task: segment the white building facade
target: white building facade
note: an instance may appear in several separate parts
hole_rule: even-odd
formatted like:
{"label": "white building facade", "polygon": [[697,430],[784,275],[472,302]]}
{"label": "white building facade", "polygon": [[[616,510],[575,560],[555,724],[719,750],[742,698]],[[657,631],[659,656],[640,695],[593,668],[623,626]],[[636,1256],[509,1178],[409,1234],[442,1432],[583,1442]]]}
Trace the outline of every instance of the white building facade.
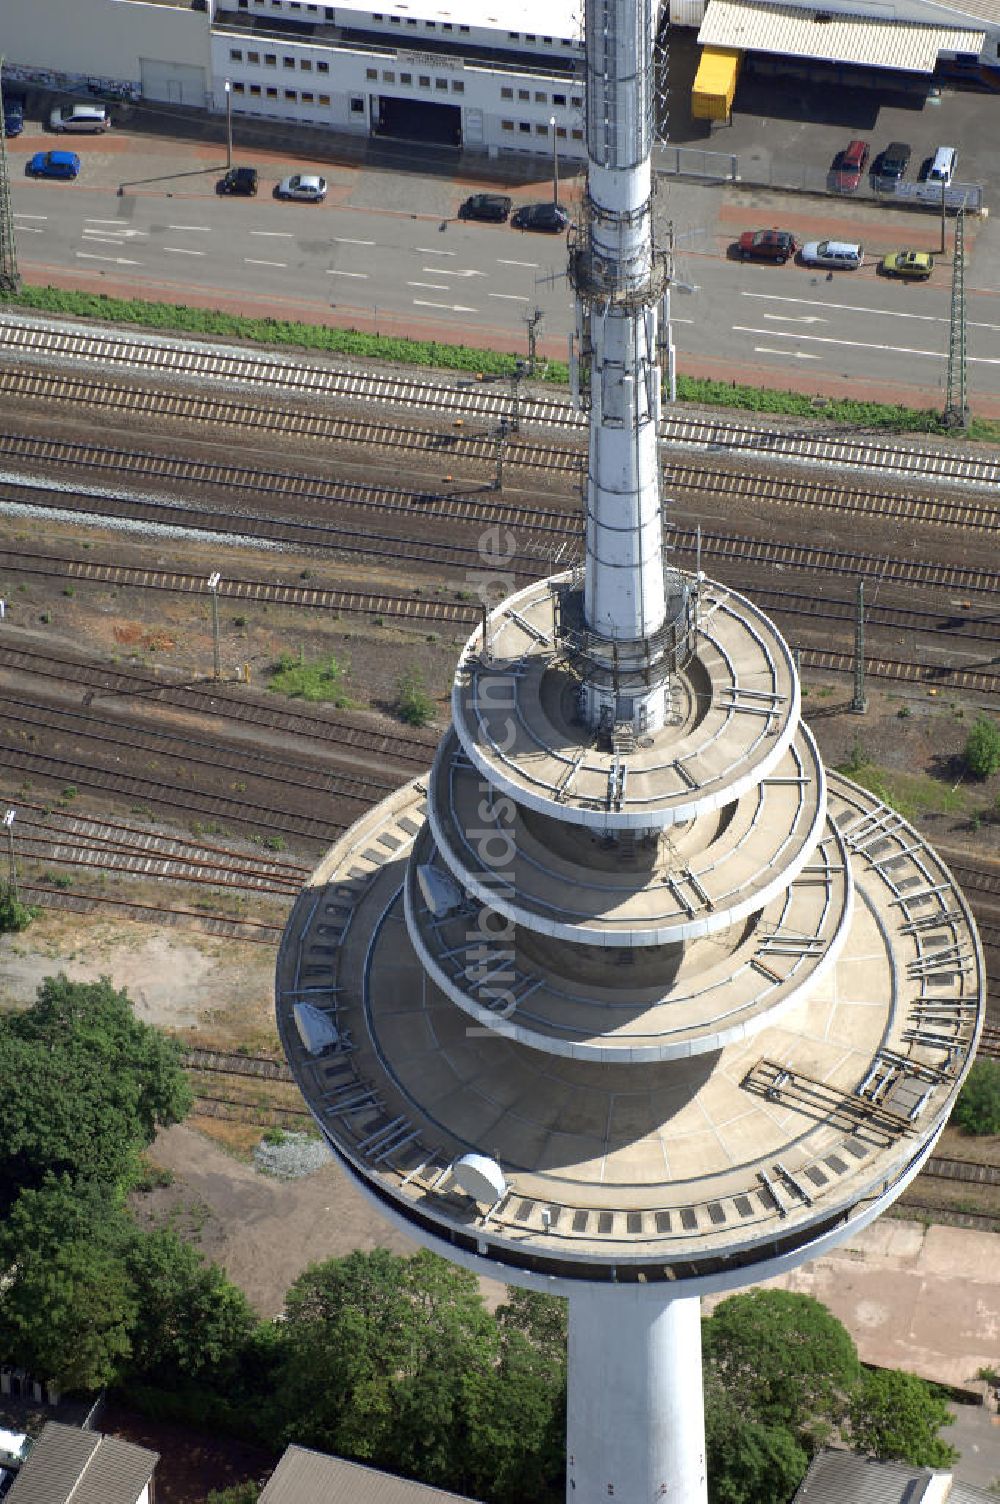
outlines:
{"label": "white building facade", "polygon": [[233,115],[304,124],[358,137],[386,137],[465,148],[493,157],[511,153],[583,159],[583,55],[579,14],[573,0],[492,4],[490,0],[382,0],[383,6],[306,4],[296,0],[174,0],[5,0],[0,9],[0,50],[7,58],[6,78],[74,93],[94,82],[122,87],[136,98],[223,113],[229,81]]}

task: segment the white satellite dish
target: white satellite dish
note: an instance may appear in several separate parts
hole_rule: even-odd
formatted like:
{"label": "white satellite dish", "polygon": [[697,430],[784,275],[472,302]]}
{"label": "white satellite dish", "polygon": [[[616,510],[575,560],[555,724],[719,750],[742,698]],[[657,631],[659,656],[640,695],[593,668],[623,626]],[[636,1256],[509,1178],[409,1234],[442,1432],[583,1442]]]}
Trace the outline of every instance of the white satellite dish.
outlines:
{"label": "white satellite dish", "polygon": [[461,906],[464,901],[464,896],[461,889],[453,879],[430,864],[424,864],[417,867],[417,881],[427,909],[436,918],[443,917]]}
{"label": "white satellite dish", "polygon": [[327,1014],[310,1003],[296,1003],[293,1010],[296,1027],[303,1045],[310,1054],[317,1055],[339,1042],[340,1036],[336,1027]]}
{"label": "white satellite dish", "polygon": [[492,1159],[476,1153],[468,1153],[456,1160],[452,1166],[452,1176],[461,1190],[478,1202],[492,1205],[503,1197],[508,1188],[500,1166]]}

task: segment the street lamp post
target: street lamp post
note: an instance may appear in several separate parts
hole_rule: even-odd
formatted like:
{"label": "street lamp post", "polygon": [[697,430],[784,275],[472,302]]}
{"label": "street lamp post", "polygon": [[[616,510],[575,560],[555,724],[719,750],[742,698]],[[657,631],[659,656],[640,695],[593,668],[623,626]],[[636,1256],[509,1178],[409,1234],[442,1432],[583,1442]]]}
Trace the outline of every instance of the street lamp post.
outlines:
{"label": "street lamp post", "polygon": [[216,681],[220,681],[221,675],[218,601],[218,588],[221,581],[221,576],[220,572],[214,572],[209,578],[207,584],[212,596],[213,646],[213,676]]}
{"label": "street lamp post", "polygon": [[14,902],[18,901],[17,879],[15,858],[14,839],[14,824],[16,813],[15,808],[8,808],[3,818],[3,822],[7,829],[8,835],[9,879],[9,893]]}
{"label": "street lamp post", "polygon": [[553,115],[550,119],[550,128],[552,132],[553,152],[553,206],[558,207],[558,148],[556,130],[556,119]]}
{"label": "street lamp post", "polygon": [[232,111],[231,102],[232,96],[231,81],[227,78],[224,85],[226,98],[227,157],[227,169],[232,168]]}

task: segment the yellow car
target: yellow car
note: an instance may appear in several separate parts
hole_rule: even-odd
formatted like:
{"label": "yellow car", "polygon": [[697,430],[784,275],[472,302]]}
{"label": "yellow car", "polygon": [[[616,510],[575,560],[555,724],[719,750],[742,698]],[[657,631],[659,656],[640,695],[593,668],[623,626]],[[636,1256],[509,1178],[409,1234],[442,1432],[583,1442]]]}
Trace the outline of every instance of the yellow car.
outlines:
{"label": "yellow car", "polygon": [[880,266],[884,274],[914,280],[925,280],[931,276],[935,261],[930,253],[912,250],[900,250],[885,255]]}

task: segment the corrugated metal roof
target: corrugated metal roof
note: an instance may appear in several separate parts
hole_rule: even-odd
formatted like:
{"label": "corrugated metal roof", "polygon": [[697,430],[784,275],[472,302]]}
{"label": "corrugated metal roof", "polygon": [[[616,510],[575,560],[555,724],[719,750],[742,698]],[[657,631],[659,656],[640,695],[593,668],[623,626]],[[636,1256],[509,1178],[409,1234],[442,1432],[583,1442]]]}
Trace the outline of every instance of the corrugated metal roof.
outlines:
{"label": "corrugated metal roof", "polygon": [[775,53],[779,55],[861,65],[917,73],[932,73],[940,51],[980,52],[986,34],[953,27],[926,26],[786,4],[770,5],[747,0],[710,0],[697,40],[703,46]]}
{"label": "corrugated metal roof", "polygon": [[398,1478],[392,1475],[336,1457],[292,1445],[286,1450],[270,1480],[260,1495],[259,1504],[475,1504],[463,1497],[422,1484]]}
{"label": "corrugated metal roof", "polygon": [[988,1492],[953,1479],[947,1471],[922,1468],[898,1462],[879,1462],[854,1453],[827,1448],[817,1453],[794,1497],[793,1504],[915,1504],[922,1498],[946,1497],[949,1504],[989,1504],[992,1497]]}
{"label": "corrugated metal roof", "polygon": [[152,1475],[159,1454],[134,1444],[55,1422],[48,1422],[39,1436],[7,1497],[6,1504],[70,1504],[135,1504]]}

